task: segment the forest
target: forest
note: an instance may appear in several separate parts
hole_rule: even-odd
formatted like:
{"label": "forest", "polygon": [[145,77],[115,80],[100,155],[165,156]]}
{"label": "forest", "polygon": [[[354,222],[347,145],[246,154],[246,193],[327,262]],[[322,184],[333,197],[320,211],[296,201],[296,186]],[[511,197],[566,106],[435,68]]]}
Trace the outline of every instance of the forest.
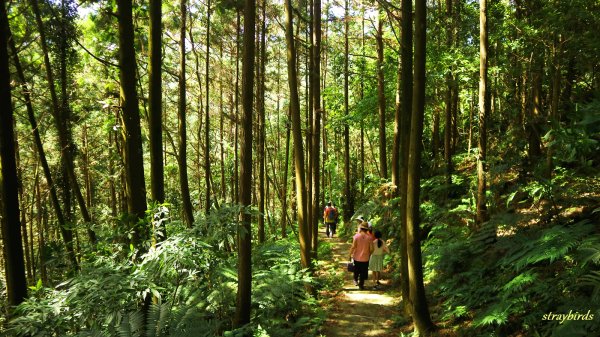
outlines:
{"label": "forest", "polygon": [[[0,246],[0,336],[499,336],[600,336],[600,33],[600,3],[596,0],[88,0],[4,0],[0,2]],[[367,219],[390,246],[384,258],[383,288],[356,289],[345,267],[358,217]],[[336,237],[326,237],[323,210],[329,201],[340,210]],[[389,304],[377,304],[380,295],[390,299]]]}

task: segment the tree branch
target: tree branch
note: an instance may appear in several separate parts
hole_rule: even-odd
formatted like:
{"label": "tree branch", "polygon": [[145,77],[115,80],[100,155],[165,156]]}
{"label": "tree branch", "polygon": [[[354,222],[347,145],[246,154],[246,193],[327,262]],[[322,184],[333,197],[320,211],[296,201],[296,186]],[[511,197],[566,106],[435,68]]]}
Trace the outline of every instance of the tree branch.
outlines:
{"label": "tree branch", "polygon": [[106,60],[104,60],[98,57],[91,52],[84,46],[78,41],[80,40],[75,39],[75,42],[91,56],[95,59],[101,63],[105,65],[114,67],[119,68],[119,65],[118,65]]}

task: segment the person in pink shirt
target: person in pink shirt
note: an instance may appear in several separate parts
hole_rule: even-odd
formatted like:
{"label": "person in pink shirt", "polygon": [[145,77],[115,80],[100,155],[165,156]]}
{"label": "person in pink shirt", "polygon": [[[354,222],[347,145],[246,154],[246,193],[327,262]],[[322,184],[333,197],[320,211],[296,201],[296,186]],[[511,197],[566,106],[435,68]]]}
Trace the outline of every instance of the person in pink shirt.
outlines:
{"label": "person in pink shirt", "polygon": [[364,283],[368,276],[369,259],[370,257],[372,247],[371,243],[372,243],[371,237],[367,234],[368,228],[365,222],[359,226],[359,232],[353,237],[353,241],[350,252],[350,257],[354,262],[354,279],[355,285],[358,285],[360,290],[364,289]]}

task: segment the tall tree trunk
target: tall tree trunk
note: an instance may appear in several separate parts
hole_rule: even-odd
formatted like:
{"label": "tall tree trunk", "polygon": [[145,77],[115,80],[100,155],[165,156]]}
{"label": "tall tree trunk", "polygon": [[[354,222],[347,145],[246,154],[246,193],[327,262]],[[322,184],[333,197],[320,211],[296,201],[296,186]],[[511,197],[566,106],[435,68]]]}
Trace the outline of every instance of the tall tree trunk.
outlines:
{"label": "tall tree trunk", "polygon": [[423,271],[420,242],[420,217],[419,210],[421,159],[422,146],[423,124],[425,109],[426,33],[426,0],[416,0],[415,5],[415,32],[414,67],[414,81],[410,144],[408,168],[407,201],[407,240],[409,284],[410,291],[409,300],[411,304],[413,320],[418,334],[422,336],[429,336],[434,328],[428,309],[423,281]]}
{"label": "tall tree trunk", "polygon": [[[365,139],[365,133],[364,120],[360,120],[360,146],[359,150],[360,172],[360,195],[364,197],[365,183],[365,145],[364,147]],[[359,65],[360,70],[360,74],[363,78],[366,77],[365,70],[365,66],[367,62],[366,56],[365,45],[365,20],[363,19],[361,22],[361,51],[362,61]],[[358,98],[361,102],[364,98],[364,81],[360,81],[359,86],[359,94]],[[361,10],[361,16],[364,18],[365,16],[365,10],[364,6]]]}
{"label": "tall tree trunk", "polygon": [[290,93],[290,109],[292,129],[294,153],[295,178],[297,207],[300,245],[301,262],[302,268],[309,268],[311,264],[310,247],[311,243],[309,239],[309,234],[306,216],[307,205],[305,185],[305,174],[300,115],[300,104],[298,94],[296,60],[296,50],[293,32],[293,21],[291,0],[285,0],[286,30],[288,77]]}
{"label": "tall tree trunk", "polygon": [[134,31],[132,13],[132,0],[117,0],[118,12],[119,40],[120,91],[125,137],[125,154],[124,158],[128,211],[133,217],[130,224],[133,228],[133,244],[143,250],[142,246],[144,241],[149,237],[148,228],[144,225],[139,225],[139,219],[145,219],[146,203],[146,195],[143,160],[143,155],[138,97],[136,89],[137,78],[136,69],[137,69],[134,45]]}
{"label": "tall tree trunk", "polygon": [[9,60],[7,47],[9,38],[8,19],[5,5],[3,2],[0,6],[0,125],[0,157],[1,173],[0,177],[1,207],[1,223],[4,248],[4,254],[7,295],[9,306],[15,306],[24,301],[27,296],[27,288],[19,214],[18,185],[17,170],[15,156],[15,144],[14,121],[11,98]]}
{"label": "tall tree trunk", "polygon": [[487,13],[487,0],[480,0],[480,65],[479,88],[479,138],[477,168],[478,183],[475,227],[480,227],[482,223],[488,220],[486,201],[486,192],[487,188],[486,179],[487,165],[486,161],[487,155],[487,119],[489,114],[490,104],[490,98],[488,86],[488,36]]}
{"label": "tall tree trunk", "polygon": [[[84,220],[86,224],[88,237],[91,243],[95,244],[97,240],[95,232],[91,229],[92,221],[90,214],[75,173],[75,168],[74,159],[76,146],[73,142],[71,109],[69,105],[68,85],[67,80],[67,49],[73,48],[67,38],[68,33],[64,30],[61,36],[61,84],[62,93],[61,112],[60,123],[63,125],[62,130],[66,130],[65,138],[62,142],[67,146],[63,145],[65,168],[67,176],[67,180],[76,199]],[[66,0],[62,0],[62,13],[63,21],[72,20],[67,18],[68,17]],[[63,29],[64,27],[66,23],[63,23]]]}
{"label": "tall tree trunk", "polygon": [[[344,123],[344,129],[343,133],[344,137],[344,167],[345,185],[344,192],[345,198],[344,213],[344,221],[349,221],[354,213],[354,199],[353,190],[351,184],[350,153],[349,127],[347,119]],[[344,116],[349,117],[349,36],[349,1],[345,0],[345,11],[344,50]]]}
{"label": "tall tree trunk", "polygon": [[399,157],[399,191],[401,224],[400,227],[400,240],[401,280],[401,288],[405,312],[411,310],[408,302],[410,290],[409,285],[408,258],[407,231],[407,215],[408,211],[407,206],[408,167],[410,140],[410,132],[412,116],[413,103],[413,25],[412,10],[413,12],[412,0],[402,0],[402,8],[401,57],[401,91],[400,114],[398,129],[399,131],[400,152]]}
{"label": "tall tree trunk", "polygon": [[312,203],[313,187],[312,183],[313,167],[313,129],[313,89],[312,85],[314,75],[313,70],[314,68],[312,55],[314,43],[312,17],[314,9],[312,0],[301,2],[306,11],[305,17],[310,18],[306,21],[305,34],[307,43],[304,55],[305,57],[305,96],[306,128],[306,154],[305,161],[306,165],[305,178],[307,194],[305,199],[307,204],[306,215],[305,214],[308,233],[308,239],[310,242],[312,259],[316,257],[316,246],[313,246],[313,242],[317,241],[317,238],[313,238],[313,227],[317,219],[313,214]]}
{"label": "tall tree trunk", "polygon": [[[241,165],[239,202],[242,207],[250,207],[251,201],[252,175],[252,129],[253,113],[254,61],[255,48],[254,44],[256,5],[254,0],[245,0],[244,12],[242,82],[242,102],[243,106],[242,127],[242,139],[240,158]],[[238,231],[238,286],[234,327],[240,327],[250,322],[251,306],[251,284],[252,276],[251,253],[251,214],[243,209],[240,215],[240,227]]]}
{"label": "tall tree trunk", "polygon": [[[452,115],[453,75],[452,71],[450,68],[446,74],[445,114],[444,137],[444,151],[445,171],[446,183],[447,187],[451,187],[452,181],[453,164],[452,161]],[[452,20],[453,0],[446,0],[446,23],[447,27],[446,34],[446,46],[449,51],[452,47],[452,34],[453,36]]]}
{"label": "tall tree trunk", "polygon": [[[48,54],[48,49],[46,43],[46,36],[37,0],[32,0],[31,2],[40,34],[40,42],[44,56],[44,65],[46,68],[46,78],[48,82],[52,104],[52,113],[54,117],[54,121],[58,130],[59,141],[61,146],[61,158],[70,154],[68,143],[66,139],[67,130],[62,129],[64,125],[61,121],[60,108],[58,103],[58,99],[54,85],[54,77],[50,63],[50,57]],[[66,224],[64,217],[62,222],[58,223],[61,227],[61,232],[71,262],[76,269],[78,268],[77,258],[73,246],[73,233],[70,229],[66,228]],[[66,158],[60,161],[68,168],[69,164],[73,164],[72,158]]]}
{"label": "tall tree trunk", "polygon": [[290,150],[290,145],[291,121],[291,116],[288,108],[288,117],[286,121],[286,142],[285,159],[285,163],[283,169],[283,188],[282,186],[283,193],[282,200],[283,200],[281,220],[282,222],[282,237],[285,238],[287,237],[287,225],[288,217],[287,213],[288,185],[288,178]]}
{"label": "tall tree trunk", "polygon": [[386,101],[385,92],[384,69],[384,55],[383,32],[383,10],[379,4],[378,25],[376,36],[377,52],[377,84],[378,100],[379,122],[379,161],[381,178],[388,179],[386,141]]}
{"label": "tall tree trunk", "polygon": [[533,56],[531,75],[530,103],[527,104],[528,115],[527,126],[528,141],[529,145],[528,152],[528,160],[532,166],[541,155],[541,112],[542,78],[543,66],[539,56]]}
{"label": "tall tree trunk", "polygon": [[[38,154],[46,182],[50,190],[51,201],[57,217],[61,231],[61,232],[65,230],[65,221],[61,206],[58,197],[56,186],[53,181],[50,169],[44,150],[38,126],[31,101],[30,90],[27,85],[22,66],[18,57],[17,51],[14,40],[15,39],[9,38],[9,47],[13,55],[14,63],[19,80],[21,83],[22,91],[25,102],[28,118],[31,125],[34,138],[35,147],[38,153]],[[63,238],[68,237],[68,233],[63,233]],[[77,260],[71,259],[72,262]],[[10,36],[10,30],[8,30]]]}
{"label": "tall tree trunk", "polygon": [[[149,33],[149,67],[148,71],[149,83],[149,130],[151,173],[151,199],[159,203],[163,203],[165,199],[164,182],[164,173],[162,125],[162,7],[162,0],[150,0],[149,13],[150,18]],[[186,20],[183,16],[181,20]]]}
{"label": "tall tree trunk", "polygon": [[432,169],[436,172],[439,165],[438,159],[440,146],[440,112],[438,107],[434,107],[433,116],[432,138],[431,142],[432,162]]}
{"label": "tall tree trunk", "polygon": [[[328,194],[328,199],[333,201],[333,197],[331,187],[330,171],[326,169],[326,163],[328,159],[328,141],[326,124],[327,118],[325,97],[323,94],[321,107],[322,109],[322,132],[323,146],[322,175],[322,188],[324,191],[322,194],[322,201],[321,205],[325,205],[326,193]],[[325,91],[327,81],[328,57],[327,48],[324,48],[323,67],[322,87]],[[327,45],[329,29],[328,20],[325,20],[325,24],[324,45]],[[328,1],[327,3],[324,16],[329,17],[329,10],[331,5]]]}
{"label": "tall tree trunk", "polygon": [[556,36],[552,50],[552,86],[550,110],[549,114],[550,128],[547,150],[547,170],[546,174],[549,179],[552,177],[552,173],[554,168],[553,157],[554,156],[553,145],[555,137],[553,132],[560,120],[559,111],[561,84],[561,77],[560,56],[561,50],[560,43],[561,45],[560,37]]}
{"label": "tall tree trunk", "polygon": [[110,201],[111,213],[112,217],[116,219],[118,213],[117,206],[118,201],[116,187],[115,171],[114,164],[114,160],[113,139],[114,137],[113,132],[109,132],[109,152],[108,157],[109,155],[108,165],[109,181]]}
{"label": "tall tree trunk", "polygon": [[[26,273],[26,283],[28,284],[33,280],[32,273],[32,261],[28,243],[27,220],[27,214],[25,210],[27,203],[25,200],[23,181],[23,164],[21,161],[20,151],[19,147],[20,145],[17,137],[16,136],[14,145],[15,149],[15,163],[17,170],[17,181],[21,183],[18,184],[18,201],[21,206],[22,204],[23,209],[20,213],[20,221],[22,241],[24,252],[24,258]],[[17,129],[16,121],[13,117],[13,130]],[[35,168],[35,179],[37,179],[37,168]]]}
{"label": "tall tree trunk", "polygon": [[[43,285],[48,286],[49,284],[48,280],[48,276],[44,251],[45,245],[45,239],[46,227],[44,224],[47,217],[46,206],[45,208],[46,203],[42,202],[42,197],[40,183],[35,186],[35,192],[37,197],[36,200],[37,217],[36,219],[37,223],[38,237],[38,245],[40,273],[40,277]],[[44,201],[47,199],[44,196]]]}
{"label": "tall tree trunk", "polygon": [[211,0],[207,0],[207,20],[206,43],[206,67],[205,71],[206,81],[206,94],[205,129],[205,165],[206,207],[206,214],[208,214],[212,205],[211,196],[211,176],[210,153],[210,74],[209,70],[210,66],[210,47],[211,43],[210,39],[211,17]]}
{"label": "tall tree trunk", "polygon": [[236,16],[236,54],[235,58],[236,62],[235,95],[235,131],[234,144],[235,142],[234,151],[234,170],[233,174],[234,178],[234,194],[237,200],[239,197],[239,150],[238,146],[239,140],[239,127],[240,123],[239,112],[240,87],[239,82],[239,73],[240,55],[239,51],[240,47],[241,35],[241,23],[240,25],[241,17],[239,9]]}
{"label": "tall tree trunk", "polygon": [[190,195],[187,168],[187,127],[186,110],[187,104],[186,89],[186,54],[185,49],[187,14],[187,0],[181,0],[180,4],[181,22],[179,48],[180,55],[179,74],[179,90],[178,115],[179,127],[178,125],[179,143],[178,155],[179,177],[185,223],[188,227],[192,227],[194,220],[193,209]]}
{"label": "tall tree trunk", "polygon": [[259,243],[265,242],[265,138],[266,134],[265,129],[265,89],[266,53],[266,0],[262,0],[262,7],[260,41],[259,71],[258,86],[258,127],[258,161],[259,196],[258,234]]}
{"label": "tall tree trunk", "polygon": [[[226,201],[227,189],[225,175],[225,165],[224,134],[224,118],[225,114],[224,99],[223,84],[223,80],[219,80],[219,95],[220,99],[219,120],[219,135],[220,139],[219,141],[220,151],[219,149],[220,157],[220,177],[221,181],[220,185],[221,191],[221,197],[225,203]],[[220,51],[220,65],[222,69],[224,67],[223,62],[224,57],[223,52],[223,43],[221,43],[219,47]]]}
{"label": "tall tree trunk", "polygon": [[313,28],[312,32],[313,36],[313,50],[311,54],[313,58],[312,65],[313,63],[312,92],[313,120],[312,132],[313,136],[312,165],[312,215],[311,219],[313,223],[312,228],[312,249],[314,253],[313,257],[317,259],[318,237],[318,220],[320,196],[320,155],[320,133],[321,105],[320,101],[321,97],[320,83],[321,41],[321,0],[313,0]]}
{"label": "tall tree trunk", "polygon": [[86,122],[83,127],[82,139],[83,147],[83,152],[82,156],[83,158],[83,166],[82,168],[84,176],[84,181],[86,193],[86,207],[91,208],[93,204],[94,189],[92,181],[92,175],[90,167],[90,154],[89,147],[88,130],[88,126]]}

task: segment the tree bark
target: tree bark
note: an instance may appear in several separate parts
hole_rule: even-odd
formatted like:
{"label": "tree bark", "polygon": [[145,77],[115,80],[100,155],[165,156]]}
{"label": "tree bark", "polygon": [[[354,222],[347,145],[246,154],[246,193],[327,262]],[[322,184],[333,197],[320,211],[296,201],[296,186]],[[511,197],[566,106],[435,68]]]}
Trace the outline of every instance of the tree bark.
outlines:
{"label": "tree bark", "polygon": [[[61,230],[65,229],[65,221],[61,206],[58,198],[58,194],[56,189],[45,153],[38,126],[31,101],[30,90],[27,85],[22,66],[18,57],[17,51],[14,40],[10,37],[9,42],[9,47],[13,55],[14,63],[18,78],[21,83],[23,95],[25,102],[28,118],[31,125],[34,138],[34,142],[40,161],[46,182],[49,188],[53,207],[55,211]],[[11,35],[9,29],[9,37]],[[65,233],[63,233],[63,237],[65,237]]]}
{"label": "tree bark", "polygon": [[320,170],[320,161],[321,151],[320,153],[321,104],[320,75],[321,69],[320,65],[321,61],[321,0],[313,0],[313,50],[311,54],[313,58],[312,65],[313,63],[312,90],[313,122],[312,131],[313,136],[312,165],[312,216],[312,242],[311,246],[314,253],[313,257],[317,259],[318,237],[318,227],[319,223],[318,216],[320,208],[319,206],[321,189],[320,184],[321,173]]}
{"label": "tree bark", "polygon": [[407,240],[409,283],[410,292],[409,299],[411,304],[413,320],[419,336],[429,336],[434,329],[428,309],[423,281],[423,271],[420,242],[420,217],[419,210],[421,159],[423,127],[425,109],[426,33],[426,0],[416,0],[415,5],[415,33],[413,98],[408,169],[407,200]]}
{"label": "tree bark", "polygon": [[[400,120],[398,128],[400,133],[399,173],[400,177],[399,183],[400,209],[401,222],[400,229],[400,245],[401,249],[400,253],[401,267],[401,289],[403,299],[409,299],[410,290],[409,285],[408,258],[407,233],[407,215],[408,211],[407,206],[408,167],[410,140],[410,129],[412,117],[413,101],[413,23],[412,10],[413,12],[412,0],[402,0],[402,13],[401,58],[401,81],[402,85],[401,89]],[[409,301],[403,301],[405,311],[410,311]]]}
{"label": "tree bark", "polygon": [[[446,183],[447,187],[451,187],[452,181],[453,164],[452,161],[452,117],[453,75],[451,67],[446,74],[445,114],[444,137],[444,150],[445,172]],[[449,51],[452,47],[452,37],[453,33],[452,24],[452,20],[453,0],[446,0],[446,23],[447,27],[446,34],[446,46]]]}
{"label": "tree bark", "polygon": [[383,17],[382,9],[379,7],[378,24],[376,36],[377,52],[377,83],[378,101],[379,123],[379,161],[381,178],[388,179],[386,141],[386,101],[385,92],[384,69],[384,55],[383,32]]}
{"label": "tree bark", "polygon": [[560,58],[561,50],[560,43],[561,45],[560,37],[556,36],[552,50],[552,86],[550,110],[549,115],[550,129],[547,150],[547,162],[546,175],[548,179],[552,179],[552,174],[554,167],[554,160],[553,162],[554,152],[553,145],[555,137],[554,132],[560,120],[559,111],[561,84],[561,73]]}
{"label": "tree bark", "polygon": [[487,184],[486,179],[487,165],[486,161],[487,153],[487,120],[490,108],[490,97],[488,87],[488,36],[487,13],[487,0],[480,0],[480,65],[479,88],[479,138],[477,167],[478,185],[477,194],[476,217],[475,225],[477,229],[483,223],[488,220],[486,201],[486,196]]}
{"label": "tree bark", "polygon": [[239,79],[239,67],[240,55],[239,51],[240,47],[241,23],[240,24],[241,17],[240,12],[238,9],[236,17],[236,66],[235,93],[235,117],[236,115],[235,129],[234,144],[235,142],[234,151],[234,170],[233,174],[234,178],[234,194],[237,200],[239,197],[239,130],[239,126],[240,122],[239,115],[239,101],[240,95],[239,88],[240,90]]}
{"label": "tree bark", "polygon": [[[220,195],[223,201],[226,202],[227,190],[225,175],[225,156],[224,141],[225,137],[224,132],[224,118],[225,114],[223,84],[223,79],[219,83],[219,100],[220,104],[219,115],[219,133],[220,141],[219,139],[220,167],[220,185],[221,191]],[[219,47],[220,51],[220,66],[223,67],[223,43],[221,43]]]}
{"label": "tree bark", "polygon": [[193,208],[191,201],[187,168],[187,121],[186,116],[187,100],[186,91],[187,93],[186,78],[186,59],[185,44],[187,24],[187,0],[180,0],[181,22],[179,48],[180,55],[179,74],[179,90],[178,113],[179,127],[178,125],[179,142],[178,155],[179,177],[183,208],[186,225],[191,228],[194,222]]}
{"label": "tree bark", "polygon": [[258,125],[258,159],[259,196],[258,235],[259,243],[263,243],[265,240],[265,160],[265,139],[266,135],[265,128],[265,90],[266,52],[266,1],[262,0],[262,11],[260,39],[259,73],[260,75],[258,79]]}
{"label": "tree bark", "polygon": [[144,251],[142,244],[149,236],[148,228],[138,220],[145,218],[146,206],[146,194],[143,161],[143,155],[138,97],[136,87],[137,79],[133,21],[132,14],[132,0],[117,0],[118,12],[120,84],[121,106],[123,116],[125,145],[124,152],[125,174],[128,211],[133,217],[130,222],[133,230],[133,244]]}
{"label": "tree bark", "polygon": [[0,199],[2,236],[3,240],[7,295],[9,306],[15,306],[24,301],[27,296],[27,286],[19,214],[18,185],[17,168],[15,158],[15,145],[14,120],[11,97],[9,60],[7,47],[9,36],[8,19],[5,4],[1,2],[0,7],[0,125],[0,163],[1,167],[0,190],[2,194]]}
{"label": "tree bark", "polygon": [[[344,136],[344,170],[345,184],[344,193],[345,197],[344,210],[344,221],[349,221],[354,213],[354,199],[353,190],[351,184],[350,153],[350,148],[349,129],[348,120],[344,124],[343,138]],[[344,47],[344,116],[349,117],[349,21],[350,17],[349,12],[349,1],[345,0]]]}
{"label": "tree bark", "polygon": [[290,148],[290,144],[291,122],[290,124],[291,117],[288,109],[288,117],[286,121],[286,142],[285,159],[285,163],[283,169],[283,194],[282,198],[283,202],[281,219],[282,223],[282,237],[285,238],[287,237],[287,228],[288,214],[287,210],[288,206],[287,204],[288,194],[288,176],[289,166]]}
{"label": "tree bark", "polygon": [[[54,84],[54,79],[50,65],[50,61],[46,44],[45,35],[37,0],[32,0],[31,4],[33,9],[40,34],[40,43],[42,47],[42,51],[44,56],[44,62],[46,69],[46,74],[51,95],[52,106],[51,110],[58,130],[61,146],[61,156],[69,153],[62,145],[65,144],[65,137],[66,131],[62,130],[62,124],[58,122],[60,121],[58,101]],[[78,269],[78,264],[75,252],[73,246],[73,234],[71,230],[66,227],[66,222],[62,210],[58,219],[61,233],[70,259],[75,269]],[[12,51],[16,56],[16,48]],[[56,202],[58,205],[58,196],[56,196]],[[65,164],[68,160],[61,161]],[[21,79],[24,81],[24,74]],[[33,109],[31,113],[33,114]]]}
{"label": "tree bark", "polygon": [[[252,131],[253,109],[254,65],[255,49],[254,42],[256,9],[254,0],[245,0],[243,37],[242,94],[243,113],[242,118],[242,140],[240,157],[241,167],[239,190],[239,202],[242,207],[250,207],[251,201],[252,175]],[[240,216],[240,227],[238,231],[238,286],[234,327],[240,327],[250,322],[251,306],[251,284],[252,276],[251,253],[251,215],[248,210],[243,209]]]}
{"label": "tree bark", "polygon": [[285,0],[286,30],[287,54],[288,76],[288,80],[290,92],[290,108],[294,153],[295,178],[298,222],[299,232],[301,262],[302,268],[309,268],[311,264],[310,247],[311,243],[309,239],[309,234],[306,216],[307,205],[305,185],[305,179],[304,156],[302,141],[300,114],[300,104],[298,94],[296,59],[296,50],[293,32],[293,21],[291,0]]}
{"label": "tree bark", "polygon": [[[151,199],[159,203],[164,203],[165,199],[164,178],[164,171],[162,125],[162,7],[162,0],[150,0],[149,13],[150,18],[149,33],[149,67],[148,71],[149,83],[149,126],[150,130],[149,134],[150,150],[151,172]],[[181,20],[185,20],[184,16]]]}
{"label": "tree bark", "polygon": [[211,0],[207,0],[207,21],[206,44],[206,65],[205,73],[206,79],[206,105],[205,126],[204,124],[205,132],[205,177],[206,195],[205,193],[206,201],[206,214],[210,213],[211,205],[212,207],[211,194],[211,183],[210,138],[210,74],[209,70],[210,66],[210,48],[211,42],[210,38],[211,18]]}

